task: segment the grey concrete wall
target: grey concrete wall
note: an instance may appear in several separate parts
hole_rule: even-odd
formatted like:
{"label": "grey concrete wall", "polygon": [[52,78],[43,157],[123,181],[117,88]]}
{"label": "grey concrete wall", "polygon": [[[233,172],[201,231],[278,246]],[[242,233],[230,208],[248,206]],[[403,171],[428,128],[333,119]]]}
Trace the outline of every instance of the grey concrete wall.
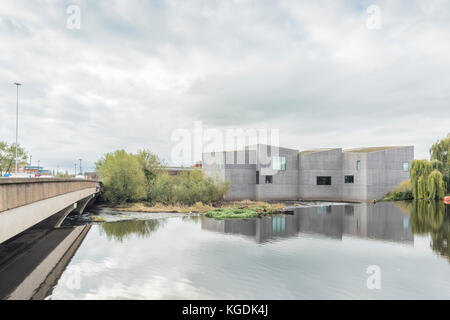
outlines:
{"label": "grey concrete wall", "polygon": [[[272,148],[268,153],[265,145],[258,145],[257,154],[258,163],[256,167],[260,174],[260,182],[256,187],[256,200],[294,200],[298,199],[299,193],[299,173],[298,150],[285,148]],[[273,156],[282,156],[286,157],[286,171],[273,170]],[[274,183],[270,184],[265,184],[265,177],[271,175]]]}
{"label": "grey concrete wall", "polygon": [[[367,201],[367,153],[359,153],[343,152],[343,158],[342,183],[342,200],[347,201]],[[354,175],[354,183],[344,183],[344,177],[347,175]],[[357,171],[357,160],[361,161],[361,169]]]}
{"label": "grey concrete wall", "polygon": [[414,147],[410,147],[390,149],[382,151],[367,153],[367,200],[374,199],[379,199],[391,191],[402,182],[409,179],[409,171],[403,171],[403,163],[408,162],[410,166],[414,158]]}
{"label": "grey concrete wall", "polygon": [[[342,174],[342,148],[323,151],[307,153],[300,153],[299,160],[299,177],[300,191],[299,193],[300,199],[309,200],[340,200],[342,196],[343,175]],[[331,176],[331,185],[317,185],[317,176]]]}

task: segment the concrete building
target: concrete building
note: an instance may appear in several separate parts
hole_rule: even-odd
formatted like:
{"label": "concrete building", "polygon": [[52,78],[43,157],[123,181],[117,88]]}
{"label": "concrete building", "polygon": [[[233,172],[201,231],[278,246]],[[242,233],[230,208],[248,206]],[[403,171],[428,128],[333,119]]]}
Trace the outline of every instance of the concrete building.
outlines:
{"label": "concrete building", "polygon": [[264,145],[260,144],[243,148],[245,150],[204,153],[202,161],[204,173],[209,176],[230,182],[230,191],[226,196],[226,200],[312,200],[351,201],[362,202],[381,198],[402,182],[409,179],[409,169],[414,157],[414,146],[376,147],[344,150],[340,148],[318,149],[299,152],[299,150]]}

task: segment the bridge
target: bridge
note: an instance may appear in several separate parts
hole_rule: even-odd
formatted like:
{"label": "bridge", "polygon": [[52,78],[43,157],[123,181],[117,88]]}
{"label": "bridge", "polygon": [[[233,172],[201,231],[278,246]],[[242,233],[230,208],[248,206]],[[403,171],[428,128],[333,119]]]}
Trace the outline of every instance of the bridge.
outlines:
{"label": "bridge", "polygon": [[22,179],[0,178],[0,244],[12,238],[26,230],[39,224],[44,224],[50,227],[59,227],[65,218],[72,212],[82,214],[87,206],[93,203],[101,189],[101,182],[92,180],[41,178]]}

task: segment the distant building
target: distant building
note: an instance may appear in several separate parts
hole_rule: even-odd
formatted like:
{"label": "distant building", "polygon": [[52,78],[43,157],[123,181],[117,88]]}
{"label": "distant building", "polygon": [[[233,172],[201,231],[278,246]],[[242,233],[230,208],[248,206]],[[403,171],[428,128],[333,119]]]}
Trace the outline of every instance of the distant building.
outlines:
{"label": "distant building", "polygon": [[24,165],[22,169],[20,170],[19,168],[19,172],[25,173],[30,175],[33,176],[52,176],[52,172],[49,170],[45,170],[43,167],[39,166],[32,166]]}
{"label": "distant building", "polygon": [[230,182],[230,192],[224,197],[228,200],[321,200],[344,201],[367,201],[381,198],[402,182],[409,179],[409,169],[414,157],[414,146],[378,147],[344,150],[340,148],[318,149],[299,152],[299,150],[263,145],[259,145],[247,147],[243,150],[203,153],[202,167],[207,176],[217,177]]}

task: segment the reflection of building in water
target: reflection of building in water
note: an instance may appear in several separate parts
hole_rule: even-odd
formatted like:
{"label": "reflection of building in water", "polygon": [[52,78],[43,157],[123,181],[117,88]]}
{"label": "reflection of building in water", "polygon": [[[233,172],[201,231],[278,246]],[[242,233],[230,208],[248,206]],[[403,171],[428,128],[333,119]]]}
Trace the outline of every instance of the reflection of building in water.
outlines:
{"label": "reflection of building in water", "polygon": [[50,230],[30,230],[16,239],[13,239],[5,243],[0,246],[0,299],[24,300],[37,299],[43,299],[49,295],[66,267],[89,231],[90,226],[82,226],[71,228],[61,228]]}
{"label": "reflection of building in water", "polygon": [[375,205],[369,204],[360,204],[325,206],[296,208],[293,215],[282,215],[250,220],[218,220],[202,218],[202,229],[231,234],[239,234],[253,238],[260,243],[275,238],[292,237],[299,233],[308,234],[317,234],[341,240],[344,235],[398,242],[413,243],[413,235],[409,226],[409,215],[402,212],[400,208],[395,207],[390,203],[380,203]]}

